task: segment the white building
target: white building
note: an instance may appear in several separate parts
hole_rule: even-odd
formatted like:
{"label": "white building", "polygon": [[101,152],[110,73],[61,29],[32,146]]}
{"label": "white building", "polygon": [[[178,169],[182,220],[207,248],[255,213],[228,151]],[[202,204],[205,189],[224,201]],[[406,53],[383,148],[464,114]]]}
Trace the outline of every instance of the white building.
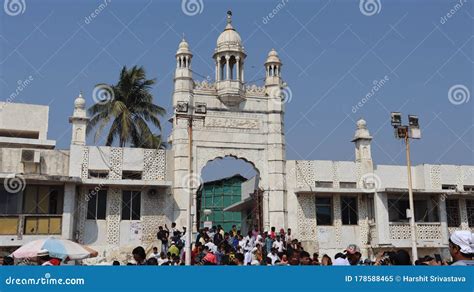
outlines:
{"label": "white building", "polygon": [[[359,244],[364,256],[371,256],[378,250],[410,247],[410,229],[406,214],[408,204],[406,166],[374,164],[370,146],[372,140],[364,120],[358,121],[353,141],[355,145],[355,161],[295,161],[285,159],[284,106],[282,99],[286,86],[282,79],[282,64],[275,50],[270,50],[265,63],[265,86],[249,85],[244,78],[246,53],[239,35],[233,27],[230,14],[227,25],[218,38],[213,57],[215,65],[215,82],[194,80],[192,73],[192,54],[189,44],[184,40],[180,43],[176,56],[176,68],[172,101],[174,110],[170,150],[117,147],[99,147],[86,145],[85,133],[88,120],[85,101],[81,95],[75,99],[73,114],[69,120],[73,127],[70,150],[55,150],[55,141],[47,140],[48,106],[0,103],[0,244],[5,252],[34,239],[54,235],[75,240],[93,247],[109,260],[124,259],[133,247],[141,244],[149,250],[154,243],[158,226],[174,222],[185,227],[189,192],[191,188],[194,208],[202,169],[208,162],[221,157],[232,156],[250,162],[259,174],[258,186],[261,192],[262,227],[292,228],[295,237],[302,240],[307,250],[333,255],[352,243]],[[420,254],[446,252],[449,232],[456,229],[474,229],[474,166],[422,164],[412,167],[417,238]],[[245,211],[252,204],[248,197],[232,206],[232,210]]]}

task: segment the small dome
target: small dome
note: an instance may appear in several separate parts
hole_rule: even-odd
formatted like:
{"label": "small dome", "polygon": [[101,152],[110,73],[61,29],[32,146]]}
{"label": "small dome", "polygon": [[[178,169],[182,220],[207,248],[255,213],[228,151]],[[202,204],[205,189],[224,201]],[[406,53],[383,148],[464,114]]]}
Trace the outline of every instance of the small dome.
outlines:
{"label": "small dome", "polygon": [[230,24],[228,24],[226,28],[219,36],[217,40],[217,45],[218,47],[223,45],[230,44],[236,44],[241,45],[241,38],[240,36]]}
{"label": "small dome", "polygon": [[266,63],[281,63],[280,59],[278,55],[278,54],[275,49],[272,49],[269,53],[267,58]]}
{"label": "small dome", "polygon": [[218,52],[222,51],[231,50],[243,51],[242,45],[242,41],[240,36],[233,27],[232,24],[232,13],[229,11],[227,14],[227,24],[224,31],[220,34],[217,40],[217,47],[216,51]]}
{"label": "small dome", "polygon": [[75,99],[74,104],[75,108],[81,108],[81,109],[85,108],[86,102],[82,95],[82,93],[80,93],[78,97]]}
{"label": "small dome", "polygon": [[365,129],[367,128],[367,124],[365,120],[361,118],[361,119],[358,120],[356,124],[357,125],[357,129]]}
{"label": "small dome", "polygon": [[184,38],[183,38],[179,45],[178,49],[176,54],[187,54],[191,55],[191,52],[189,48],[189,45]]}
{"label": "small dome", "polygon": [[371,137],[368,129],[367,128],[367,124],[365,120],[363,119],[359,119],[356,123],[357,128],[356,129],[354,137],[352,141],[354,142],[361,139],[370,140],[373,138]]}

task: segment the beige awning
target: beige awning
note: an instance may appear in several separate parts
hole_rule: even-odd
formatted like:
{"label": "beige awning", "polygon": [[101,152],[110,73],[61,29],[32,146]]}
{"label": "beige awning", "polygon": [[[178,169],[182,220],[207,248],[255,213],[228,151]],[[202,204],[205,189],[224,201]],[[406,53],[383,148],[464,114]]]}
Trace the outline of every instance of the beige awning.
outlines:
{"label": "beige awning", "polygon": [[233,204],[223,209],[225,210],[222,211],[229,212],[240,212],[244,211],[253,207],[255,200],[250,197],[247,198],[234,204]]}

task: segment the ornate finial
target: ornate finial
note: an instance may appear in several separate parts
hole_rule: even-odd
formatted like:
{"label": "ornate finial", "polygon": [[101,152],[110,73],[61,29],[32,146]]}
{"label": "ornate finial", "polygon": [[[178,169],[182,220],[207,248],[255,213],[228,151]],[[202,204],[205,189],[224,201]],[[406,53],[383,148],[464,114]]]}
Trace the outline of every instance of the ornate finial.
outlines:
{"label": "ornate finial", "polygon": [[185,34],[183,31],[182,36],[182,41],[185,41]]}
{"label": "ornate finial", "polygon": [[85,106],[85,99],[83,98],[83,94],[82,90],[81,90],[78,96],[75,98],[74,103],[74,107],[77,109],[83,109]]}
{"label": "ornate finial", "polygon": [[229,10],[227,12],[227,22],[229,25],[232,21],[232,12],[233,11]]}

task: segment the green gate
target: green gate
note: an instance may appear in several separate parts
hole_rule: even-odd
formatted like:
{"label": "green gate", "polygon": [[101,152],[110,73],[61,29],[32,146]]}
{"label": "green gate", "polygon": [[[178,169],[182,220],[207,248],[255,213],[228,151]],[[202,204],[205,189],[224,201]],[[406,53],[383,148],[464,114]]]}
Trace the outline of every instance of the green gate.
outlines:
{"label": "green gate", "polygon": [[[205,221],[211,221],[213,226],[221,225],[224,229],[226,231],[230,230],[233,224],[240,228],[241,222],[241,212],[224,212],[223,209],[241,200],[241,184],[248,179],[238,174],[233,176],[209,182],[205,182],[202,188],[198,193],[199,204],[198,208],[199,212],[199,225],[202,229]],[[204,209],[208,209],[212,211],[210,215],[204,215]]]}

